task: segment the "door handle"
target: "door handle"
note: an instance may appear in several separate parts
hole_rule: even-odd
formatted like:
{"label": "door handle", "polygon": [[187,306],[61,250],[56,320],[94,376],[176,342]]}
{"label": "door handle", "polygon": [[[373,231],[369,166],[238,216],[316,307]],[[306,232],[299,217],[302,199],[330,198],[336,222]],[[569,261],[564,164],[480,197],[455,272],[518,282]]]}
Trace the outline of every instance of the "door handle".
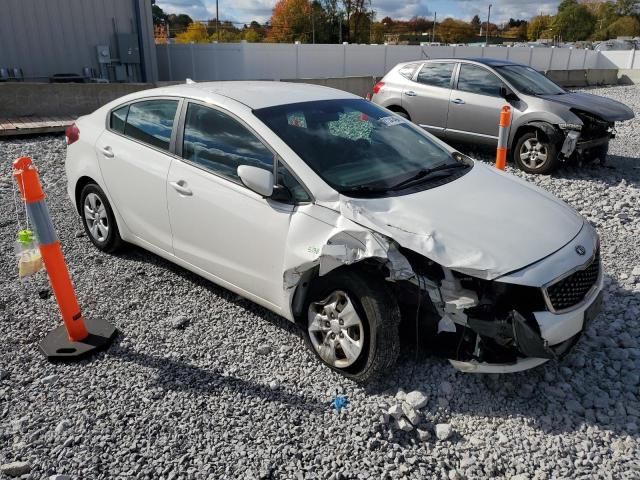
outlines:
{"label": "door handle", "polygon": [[176,191],[182,195],[187,196],[191,196],[193,193],[190,189],[186,187],[186,183],[183,179],[179,181],[175,182],[170,182],[170,184]]}
{"label": "door handle", "polygon": [[417,93],[415,91],[409,90],[410,91],[405,91],[404,94],[408,96],[417,96]]}
{"label": "door handle", "polygon": [[465,101],[463,99],[457,98],[450,101],[453,103],[456,104],[465,104]]}
{"label": "door handle", "polygon": [[106,147],[100,149],[100,150],[105,157],[109,158],[113,158],[114,156],[114,154],[111,147],[110,146],[106,146]]}

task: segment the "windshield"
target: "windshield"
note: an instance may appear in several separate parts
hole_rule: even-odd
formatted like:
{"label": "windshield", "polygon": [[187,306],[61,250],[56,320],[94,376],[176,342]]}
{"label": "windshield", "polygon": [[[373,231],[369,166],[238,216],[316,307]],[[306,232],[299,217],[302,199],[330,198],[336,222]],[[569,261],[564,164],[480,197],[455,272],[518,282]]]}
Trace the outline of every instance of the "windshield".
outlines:
{"label": "windshield", "polygon": [[468,168],[467,164],[459,162],[450,153],[414,127],[408,121],[368,101],[356,99],[343,99],[297,103],[255,110],[254,114],[281,138],[289,146],[331,187],[343,194],[384,194],[391,190],[399,191],[420,185],[423,189],[427,183],[449,177],[455,178]]}
{"label": "windshield", "polygon": [[496,70],[519,91],[525,94],[532,95],[556,95],[566,93],[565,90],[543,75],[531,67],[516,65],[509,65],[505,66],[496,67]]}

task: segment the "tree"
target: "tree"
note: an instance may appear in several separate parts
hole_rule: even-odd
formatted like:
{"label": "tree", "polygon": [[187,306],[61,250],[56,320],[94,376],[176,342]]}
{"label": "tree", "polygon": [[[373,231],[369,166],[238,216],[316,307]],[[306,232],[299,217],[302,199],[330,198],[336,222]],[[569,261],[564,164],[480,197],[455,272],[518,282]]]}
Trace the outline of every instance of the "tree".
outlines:
{"label": "tree", "polygon": [[608,26],[607,30],[609,38],[621,36],[625,36],[634,37],[640,35],[640,22],[637,18],[629,16],[620,18]]}
{"label": "tree", "polygon": [[577,2],[577,0],[563,0],[558,7],[558,13],[553,22],[554,33],[560,35],[564,40],[573,41],[587,40],[593,32],[595,27],[595,18],[586,6]]}
{"label": "tree", "polygon": [[528,25],[528,39],[534,41],[539,39],[544,31],[548,29],[551,25],[553,17],[549,15],[539,15],[532,18]]}
{"label": "tree", "polygon": [[267,37],[269,41],[278,42],[308,41],[311,33],[311,21],[310,16],[311,10],[311,6],[308,0],[279,0],[273,8],[270,22],[271,26]]}
{"label": "tree", "polygon": [[153,24],[156,25],[163,24],[167,21],[168,15],[157,5],[153,4],[152,7],[152,14]]}
{"label": "tree", "polygon": [[190,24],[185,31],[176,35],[176,43],[182,43],[180,44],[191,43],[209,43],[210,39],[207,31],[207,27],[203,24],[199,22],[195,22]]}
{"label": "tree", "polygon": [[471,21],[471,24],[474,28],[477,34],[478,33],[479,33],[481,29],[482,23],[481,19],[480,19],[479,15],[475,14]]}
{"label": "tree", "polygon": [[618,15],[623,16],[639,15],[640,4],[640,0],[617,0],[616,4],[616,8]]}
{"label": "tree", "polygon": [[169,14],[167,17],[167,22],[169,23],[171,36],[177,36],[177,34],[182,33],[186,31],[189,25],[193,23],[193,21],[189,15],[183,14]]}
{"label": "tree", "polygon": [[438,24],[438,33],[439,39],[447,43],[459,43],[466,42],[475,37],[477,33],[474,26],[471,24],[460,20],[456,20],[452,18],[447,18],[442,22]]}

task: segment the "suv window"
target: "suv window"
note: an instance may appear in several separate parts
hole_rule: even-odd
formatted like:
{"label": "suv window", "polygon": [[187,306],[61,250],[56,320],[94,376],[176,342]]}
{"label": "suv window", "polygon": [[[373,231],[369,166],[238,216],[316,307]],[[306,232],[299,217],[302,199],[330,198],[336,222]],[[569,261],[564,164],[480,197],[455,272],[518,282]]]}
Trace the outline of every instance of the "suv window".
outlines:
{"label": "suv window", "polygon": [[194,103],[190,103],[187,109],[184,129],[182,157],[213,172],[238,182],[237,168],[241,165],[250,165],[273,171],[274,155],[253,133],[232,117],[220,111]]}
{"label": "suv window", "polygon": [[119,133],[124,134],[125,126],[127,115],[129,108],[129,104],[112,111],[110,119],[110,128],[115,131]]}
{"label": "suv window", "polygon": [[398,70],[398,73],[404,77],[408,79],[412,78],[418,65],[418,64],[413,63],[415,64],[409,64],[404,66]]}
{"label": "suv window", "polygon": [[457,89],[463,91],[485,95],[500,96],[500,89],[504,84],[495,74],[482,67],[470,64],[462,64],[460,70]]}
{"label": "suv window", "polygon": [[124,133],[127,136],[164,150],[169,150],[171,136],[178,100],[168,100],[160,99],[137,102],[130,105],[128,114],[126,118],[126,122]]}
{"label": "suv window", "polygon": [[423,84],[439,87],[450,88],[451,78],[454,66],[454,63],[425,63],[418,74],[416,81]]}

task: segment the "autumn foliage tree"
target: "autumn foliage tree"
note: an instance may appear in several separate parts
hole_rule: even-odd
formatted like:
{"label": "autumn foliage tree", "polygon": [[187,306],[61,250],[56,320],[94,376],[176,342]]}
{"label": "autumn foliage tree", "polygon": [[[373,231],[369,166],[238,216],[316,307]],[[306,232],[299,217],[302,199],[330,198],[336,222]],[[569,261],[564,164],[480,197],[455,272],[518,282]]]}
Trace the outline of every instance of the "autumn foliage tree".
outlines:
{"label": "autumn foliage tree", "polygon": [[292,42],[297,40],[305,42],[310,40],[311,34],[311,3],[307,0],[279,0],[274,7],[272,13],[270,23],[271,27],[267,36],[267,40],[273,42]]}
{"label": "autumn foliage tree", "polygon": [[186,31],[176,34],[176,43],[208,43],[210,39],[206,26],[199,22],[193,22],[187,26]]}

